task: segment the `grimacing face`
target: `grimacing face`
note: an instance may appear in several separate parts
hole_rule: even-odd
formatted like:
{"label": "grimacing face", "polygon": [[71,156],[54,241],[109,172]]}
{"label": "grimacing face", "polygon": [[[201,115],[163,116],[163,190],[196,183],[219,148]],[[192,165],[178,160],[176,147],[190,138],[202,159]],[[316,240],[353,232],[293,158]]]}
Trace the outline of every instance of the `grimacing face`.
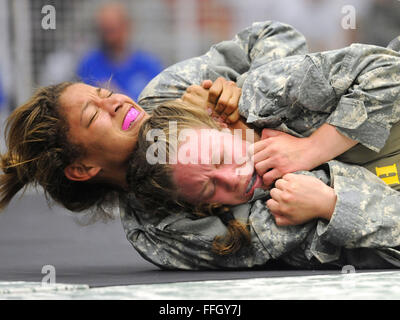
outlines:
{"label": "grimacing face", "polygon": [[205,135],[200,133],[200,129],[197,129],[197,134],[187,141],[179,145],[178,150],[177,163],[172,165],[172,178],[178,189],[179,196],[190,203],[196,204],[203,203],[213,203],[233,205],[244,203],[251,199],[256,188],[262,187],[262,178],[256,174],[253,163],[246,157],[249,143],[241,139],[241,137],[235,136],[228,132],[211,129],[208,134],[210,140],[205,147],[203,139]]}
{"label": "grimacing face", "polygon": [[127,96],[122,94],[114,93],[106,89],[95,87],[81,83],[75,83],[65,89],[60,98],[60,102],[63,112],[67,119],[69,126],[68,138],[73,142],[83,146],[87,153],[85,159],[94,162],[103,167],[115,167],[123,165],[128,159],[137,141],[138,132],[142,123],[149,115],[131,99]]}

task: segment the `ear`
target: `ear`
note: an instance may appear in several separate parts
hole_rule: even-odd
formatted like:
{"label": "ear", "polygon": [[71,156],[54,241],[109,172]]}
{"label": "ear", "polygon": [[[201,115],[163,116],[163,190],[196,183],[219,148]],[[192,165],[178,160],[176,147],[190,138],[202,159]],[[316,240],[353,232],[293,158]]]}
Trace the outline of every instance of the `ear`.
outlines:
{"label": "ear", "polygon": [[70,180],[77,181],[85,181],[89,180],[94,177],[101,171],[101,167],[93,166],[95,167],[89,167],[84,165],[84,164],[79,163],[76,163],[69,165],[64,169],[64,173],[66,177]]}

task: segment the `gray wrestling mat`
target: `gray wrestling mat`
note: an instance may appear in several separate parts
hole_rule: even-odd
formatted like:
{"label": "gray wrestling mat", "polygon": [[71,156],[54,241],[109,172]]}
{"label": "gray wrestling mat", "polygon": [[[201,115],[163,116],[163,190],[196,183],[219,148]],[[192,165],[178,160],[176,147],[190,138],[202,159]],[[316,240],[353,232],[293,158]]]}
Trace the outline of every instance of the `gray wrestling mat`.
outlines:
{"label": "gray wrestling mat", "polygon": [[[342,274],[340,270],[327,270],[311,271],[275,269],[271,270],[219,271],[163,271],[144,260],[131,246],[126,239],[119,219],[107,224],[98,223],[87,227],[79,226],[68,212],[58,207],[49,208],[42,194],[29,192],[21,198],[15,198],[7,210],[0,215],[0,299],[172,299],[259,299],[289,299],[350,298],[362,293],[361,298],[400,298],[400,290],[396,284],[400,279],[400,271],[378,272],[380,270],[357,272],[351,280]],[[54,271],[54,286],[45,284],[50,269]],[[364,290],[353,290],[354,285],[361,287]],[[379,285],[379,288],[369,288],[370,284]],[[343,290],[349,290],[344,297]],[[373,296],[364,295],[372,292]],[[381,291],[381,296],[375,296]]]}
{"label": "gray wrestling mat", "polygon": [[241,271],[168,271],[161,270],[146,261],[137,253],[126,239],[119,218],[107,224],[99,223],[88,226],[81,226],[76,223],[69,212],[59,207],[49,208],[43,195],[29,192],[20,198],[15,198],[8,208],[0,216],[0,281],[27,281],[40,282],[47,273],[45,266],[54,266],[57,283],[78,284],[87,284],[94,287],[117,285],[160,283],[183,281],[234,279],[265,277],[295,276],[317,274],[336,274],[340,271],[300,271],[296,270],[284,271],[267,271],[263,270]]}
{"label": "gray wrestling mat", "polygon": [[[337,299],[360,298],[385,299],[400,299],[400,289],[396,284],[400,279],[400,271],[379,272],[377,270],[358,272],[350,279],[339,270],[325,270],[313,271],[291,270],[200,271],[163,271],[144,260],[135,251],[126,239],[119,218],[108,224],[99,223],[86,227],[76,224],[68,212],[58,207],[49,209],[43,195],[30,193],[16,199],[0,216],[0,299],[243,299]],[[53,269],[55,285],[48,285],[42,281],[47,279],[49,268]],[[364,289],[354,291],[354,286]]]}

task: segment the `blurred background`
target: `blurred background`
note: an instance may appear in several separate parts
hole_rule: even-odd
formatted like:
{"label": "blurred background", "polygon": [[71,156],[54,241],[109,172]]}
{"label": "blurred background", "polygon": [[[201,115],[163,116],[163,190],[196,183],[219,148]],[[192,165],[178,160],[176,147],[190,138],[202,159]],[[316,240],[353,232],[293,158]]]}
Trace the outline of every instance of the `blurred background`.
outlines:
{"label": "blurred background", "polygon": [[[130,0],[115,2],[96,0],[0,0],[0,29],[2,33],[0,40],[0,111],[3,117],[12,109],[26,100],[36,87],[62,81],[80,79],[86,82],[102,82],[108,74],[113,73],[115,77],[113,85],[129,94],[135,99],[147,82],[164,68],[178,61],[202,54],[214,43],[231,38],[234,34],[255,21],[268,20],[277,20],[291,24],[306,36],[311,51],[329,50],[345,46],[353,42],[371,43],[384,46],[400,32],[400,1],[392,0],[222,0]],[[48,5],[54,8],[54,21],[49,17],[52,13]],[[104,70],[97,70],[100,65],[106,66]]]}
{"label": "blurred background", "polygon": [[[0,128],[3,132],[2,122],[12,109],[24,102],[37,87],[68,80],[79,80],[98,85],[109,80],[112,74],[112,87],[129,95],[135,100],[146,84],[165,67],[187,58],[203,54],[212,44],[231,38],[236,33],[256,21],[269,20],[278,20],[292,25],[305,35],[311,52],[339,48],[354,42],[368,43],[386,46],[390,40],[400,34],[400,0],[279,0],[132,0],[109,1],[97,0],[0,0],[0,79]],[[4,145],[2,133],[0,139],[0,149]]]}

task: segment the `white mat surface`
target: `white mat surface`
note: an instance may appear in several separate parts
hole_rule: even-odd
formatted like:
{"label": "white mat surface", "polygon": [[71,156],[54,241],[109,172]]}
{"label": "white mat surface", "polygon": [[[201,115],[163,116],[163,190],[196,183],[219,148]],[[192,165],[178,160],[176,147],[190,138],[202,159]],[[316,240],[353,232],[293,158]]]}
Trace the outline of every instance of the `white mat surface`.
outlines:
{"label": "white mat surface", "polygon": [[86,285],[45,284],[28,282],[0,282],[0,299],[48,299],[53,300],[62,299],[73,300],[77,299],[84,300],[106,299],[111,300],[117,299],[163,300],[284,300],[355,300],[362,299],[385,300],[400,300],[400,271],[389,271],[391,272],[367,273],[359,273],[294,277],[268,278],[262,278],[238,280],[208,281],[170,283],[143,285],[120,286],[97,288],[90,288]]}

